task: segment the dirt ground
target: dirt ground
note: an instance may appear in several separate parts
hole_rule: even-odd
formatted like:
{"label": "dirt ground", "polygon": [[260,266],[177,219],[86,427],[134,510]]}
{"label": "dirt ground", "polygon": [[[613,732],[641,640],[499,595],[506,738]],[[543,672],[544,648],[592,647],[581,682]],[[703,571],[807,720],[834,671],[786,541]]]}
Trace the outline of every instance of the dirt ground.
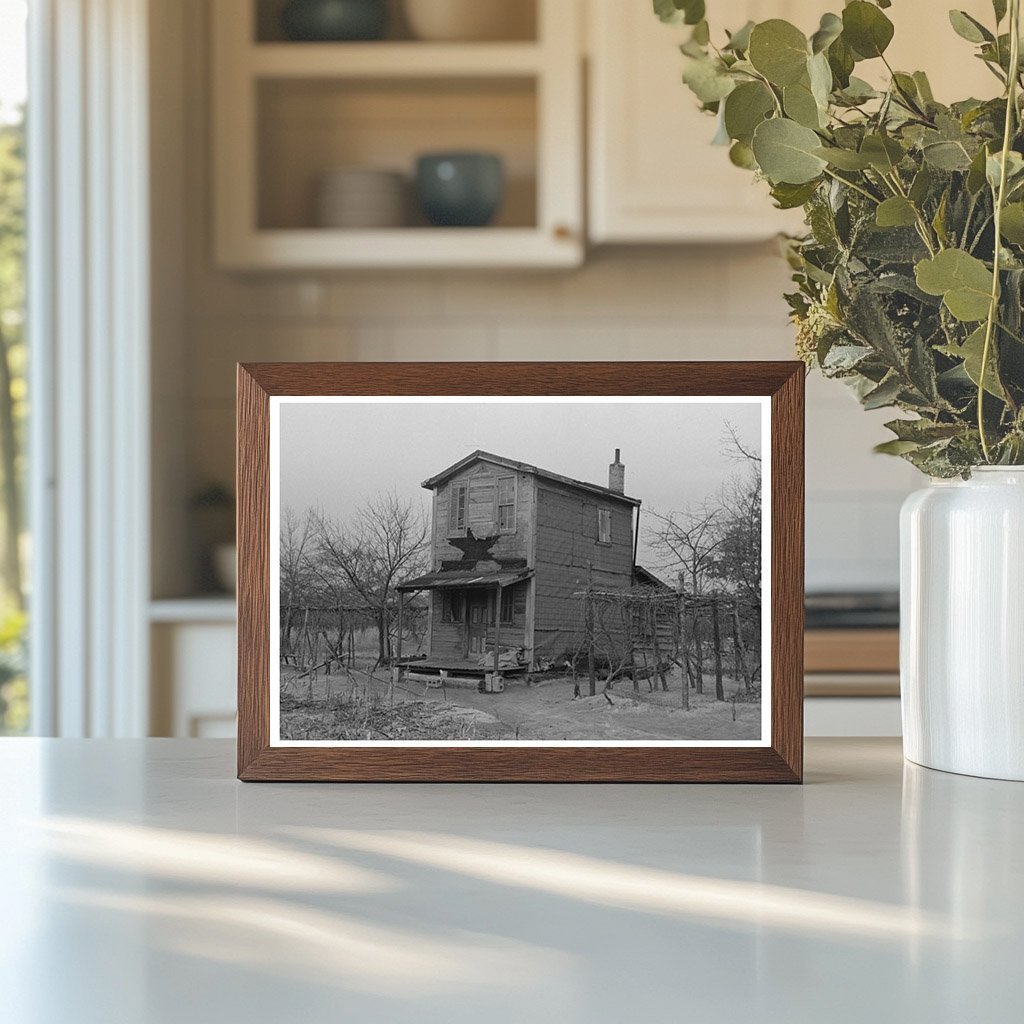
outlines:
{"label": "dirt ground", "polygon": [[[649,740],[760,739],[761,702],[731,701],[737,684],[726,679],[726,702],[715,700],[713,679],[706,680],[703,695],[690,690],[690,710],[683,710],[679,674],[669,677],[669,691],[650,691],[645,680],[635,692],[629,680],[619,681],[609,692],[575,699],[572,677],[541,678],[530,683],[508,681],[504,693],[489,694],[466,688],[426,689],[417,683],[403,682],[391,701],[386,673],[321,676],[316,680],[294,680],[294,670],[283,670],[281,736],[287,739],[392,739]],[[586,692],[586,679],[580,686]]]}

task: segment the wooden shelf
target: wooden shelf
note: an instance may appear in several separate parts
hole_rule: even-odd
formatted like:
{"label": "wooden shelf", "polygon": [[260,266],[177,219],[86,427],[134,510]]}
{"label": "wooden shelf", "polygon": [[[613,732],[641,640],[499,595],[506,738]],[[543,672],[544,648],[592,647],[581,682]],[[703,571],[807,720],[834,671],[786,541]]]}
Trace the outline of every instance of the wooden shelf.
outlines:
{"label": "wooden shelf", "polygon": [[486,77],[535,76],[542,72],[545,54],[536,43],[489,43],[439,44],[414,42],[376,43],[265,43],[252,45],[241,59],[255,78],[333,78]]}
{"label": "wooden shelf", "polygon": [[240,239],[238,247],[222,246],[220,264],[228,269],[250,269],[256,266],[290,269],[314,269],[320,267],[357,268],[371,266],[403,268],[443,265],[447,267],[571,267],[579,264],[578,240],[569,235],[562,239],[547,239],[531,228],[492,228],[460,229],[409,228],[375,231],[352,231],[317,229],[259,231]]}
{"label": "wooden shelf", "polygon": [[[537,1],[537,41],[440,44],[405,40],[357,43],[258,42],[254,0],[220,0],[210,7],[213,33],[213,240],[217,265],[230,270],[381,268],[555,268],[579,266],[584,259],[581,32],[578,5],[561,0]],[[317,228],[313,198],[321,175],[330,168],[351,166],[395,170],[411,176],[418,154],[439,150],[477,150],[498,153],[505,163],[506,197],[492,227],[468,230],[418,227],[419,213],[411,210],[408,228],[352,231]]]}

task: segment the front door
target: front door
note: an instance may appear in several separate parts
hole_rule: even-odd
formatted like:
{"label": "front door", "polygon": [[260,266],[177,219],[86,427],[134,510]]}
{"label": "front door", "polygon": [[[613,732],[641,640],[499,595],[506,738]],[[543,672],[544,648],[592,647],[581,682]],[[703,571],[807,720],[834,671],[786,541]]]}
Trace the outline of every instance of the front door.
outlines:
{"label": "front door", "polygon": [[490,595],[485,591],[471,591],[467,593],[466,605],[467,609],[467,656],[472,657],[486,653],[488,625],[490,617]]}

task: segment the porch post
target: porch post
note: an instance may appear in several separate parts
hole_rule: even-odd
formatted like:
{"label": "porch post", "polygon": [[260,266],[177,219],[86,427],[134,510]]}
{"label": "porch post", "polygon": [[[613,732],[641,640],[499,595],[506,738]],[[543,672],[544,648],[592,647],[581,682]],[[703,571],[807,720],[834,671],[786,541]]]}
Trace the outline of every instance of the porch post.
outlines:
{"label": "porch post", "polygon": [[497,585],[495,593],[495,622],[494,645],[493,670],[495,676],[499,670],[499,658],[501,615],[501,604],[502,588],[500,582]]}

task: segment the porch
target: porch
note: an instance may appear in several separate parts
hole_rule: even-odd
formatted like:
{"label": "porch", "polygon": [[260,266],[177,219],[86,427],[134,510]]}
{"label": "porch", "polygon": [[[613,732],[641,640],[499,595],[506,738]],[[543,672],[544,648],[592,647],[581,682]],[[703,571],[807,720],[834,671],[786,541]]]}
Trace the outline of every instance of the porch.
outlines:
{"label": "porch", "polygon": [[497,567],[487,570],[442,570],[403,582],[397,589],[399,597],[399,638],[407,595],[427,590],[431,595],[426,657],[403,658],[400,645],[396,653],[402,671],[431,674],[457,675],[478,679],[490,675],[527,672],[530,666],[531,654],[527,625],[527,593],[532,585],[533,571],[526,568],[504,569]]}

